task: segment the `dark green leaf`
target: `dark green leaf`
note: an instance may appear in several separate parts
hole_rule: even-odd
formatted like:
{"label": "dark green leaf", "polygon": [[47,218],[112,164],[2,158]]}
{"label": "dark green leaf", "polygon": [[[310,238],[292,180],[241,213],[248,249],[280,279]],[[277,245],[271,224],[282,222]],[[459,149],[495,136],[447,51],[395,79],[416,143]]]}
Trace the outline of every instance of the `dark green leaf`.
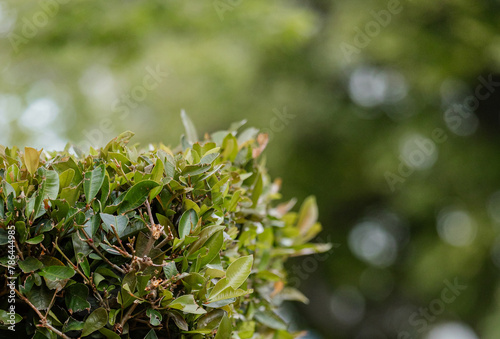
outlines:
{"label": "dark green leaf", "polygon": [[143,204],[146,200],[151,190],[160,185],[156,182],[151,180],[145,180],[136,184],[131,188],[127,192],[120,205],[118,209],[118,213],[121,214],[129,211],[135,209]]}
{"label": "dark green leaf", "polygon": [[108,316],[107,311],[103,308],[101,307],[92,312],[86,320],[84,324],[81,336],[84,337],[100,329],[106,325],[108,321]]}
{"label": "dark green leaf", "polygon": [[153,326],[158,326],[160,325],[162,320],[162,316],[160,312],[156,310],[149,308],[146,311],[146,315],[148,316],[150,320],[150,324]]}
{"label": "dark green leaf", "polygon": [[43,267],[43,263],[33,257],[28,257],[23,261],[19,261],[18,264],[22,271],[25,273],[33,272],[42,268]]}
{"label": "dark green leaf", "polygon": [[119,215],[117,216],[109,214],[104,213],[100,213],[100,217],[106,227],[106,231],[113,233],[112,226],[115,228],[119,236],[122,237],[124,233],[126,227],[128,223],[128,217],[124,215]]}
{"label": "dark green leaf", "polygon": [[44,236],[45,235],[41,234],[37,236],[27,240],[26,243],[31,244],[37,244],[43,241],[44,240]]}
{"label": "dark green leaf", "polygon": [[226,311],[218,309],[210,312],[198,319],[197,328],[198,329],[208,329],[212,330],[219,326],[220,323],[223,317],[227,314]]}
{"label": "dark green leaf", "polygon": [[49,267],[44,267],[39,274],[39,275],[44,277],[49,280],[54,281],[68,279],[72,277],[75,273],[75,272],[72,268],[65,266],[47,266]]}
{"label": "dark green leaf", "polygon": [[283,319],[282,319],[277,315],[273,312],[269,311],[257,311],[254,316],[259,322],[268,327],[278,330],[286,330],[287,326]]}
{"label": "dark green leaf", "polygon": [[216,335],[214,339],[229,339],[231,338],[232,330],[232,326],[231,321],[226,314],[225,316],[224,314],[221,321]]}
{"label": "dark green leaf", "polygon": [[157,339],[157,336],[154,330],[152,328],[146,335],[144,338],[145,339]]}
{"label": "dark green leaf", "polygon": [[89,292],[86,285],[80,283],[76,283],[69,286],[65,289],[65,298],[66,306],[71,315],[74,312],[82,311],[83,310],[90,309],[90,304],[87,300]]}

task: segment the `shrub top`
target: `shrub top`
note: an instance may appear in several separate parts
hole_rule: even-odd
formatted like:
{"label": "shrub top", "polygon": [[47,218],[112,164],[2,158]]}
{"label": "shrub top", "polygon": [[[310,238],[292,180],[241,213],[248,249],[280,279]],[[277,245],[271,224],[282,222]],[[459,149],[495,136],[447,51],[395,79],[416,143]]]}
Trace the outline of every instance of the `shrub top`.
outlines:
{"label": "shrub top", "polygon": [[[229,130],[217,132],[198,142],[192,123],[184,116],[187,132],[178,148],[172,150],[162,144],[142,150],[128,144],[133,133],[127,132],[115,138],[104,147],[85,154],[76,149],[72,154],[69,146],[62,152],[44,152],[26,147],[24,151],[0,146],[0,256],[2,285],[15,280],[16,335],[38,338],[76,337],[109,338],[228,338],[291,338],[295,335],[288,332],[286,323],[275,313],[282,300],[307,300],[300,292],[289,286],[283,265],[287,257],[329,250],[328,245],[307,243],[320,231],[314,198],[307,198],[299,213],[289,212],[295,202],[273,204],[279,197],[280,180],[271,181],[260,158],[268,138],[251,127],[237,134],[238,124]],[[8,329],[9,301],[2,296],[0,315],[3,331]]]}

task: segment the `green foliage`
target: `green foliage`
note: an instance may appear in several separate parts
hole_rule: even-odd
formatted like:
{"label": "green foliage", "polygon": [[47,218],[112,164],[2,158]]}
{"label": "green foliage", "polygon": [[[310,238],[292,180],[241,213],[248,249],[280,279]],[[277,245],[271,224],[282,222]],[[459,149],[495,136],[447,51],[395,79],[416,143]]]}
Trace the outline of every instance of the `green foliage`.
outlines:
{"label": "green foliage", "polygon": [[[151,338],[228,338],[232,336],[240,338],[294,337],[276,311],[283,299],[306,300],[299,292],[289,287],[283,292],[287,278],[283,265],[287,257],[326,250],[328,245],[305,243],[320,231],[315,199],[307,199],[299,213],[289,212],[292,203],[277,205],[272,202],[280,198],[278,181],[272,183],[259,157],[263,146],[256,142],[257,130],[249,129],[240,133],[220,130],[199,143],[193,123],[182,113],[188,137],[182,139],[182,147],[172,150],[162,144],[144,151],[128,144],[133,133],[125,132],[100,149],[91,149],[88,155],[74,156],[67,147],[63,152],[40,152],[33,149],[1,148],[0,230],[3,234],[12,225],[16,231],[15,239],[20,260],[14,276],[16,281],[18,332],[34,337]],[[0,260],[3,286],[7,275],[7,242],[2,241]]]}

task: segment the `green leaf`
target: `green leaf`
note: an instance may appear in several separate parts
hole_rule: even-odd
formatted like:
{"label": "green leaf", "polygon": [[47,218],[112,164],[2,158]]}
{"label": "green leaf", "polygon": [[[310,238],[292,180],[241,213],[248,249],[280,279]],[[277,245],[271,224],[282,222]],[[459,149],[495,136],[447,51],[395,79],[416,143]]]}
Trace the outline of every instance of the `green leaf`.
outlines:
{"label": "green leaf", "polygon": [[149,196],[149,200],[152,201],[161,193],[163,189],[163,185],[161,183],[160,185],[152,189],[151,190]]}
{"label": "green leaf", "polygon": [[226,278],[228,282],[228,285],[235,289],[239,288],[243,284],[250,274],[251,272],[253,261],[253,256],[245,256],[238,259],[231,264],[227,269]]}
{"label": "green leaf", "polygon": [[122,237],[129,220],[127,216],[123,215],[116,216],[114,215],[104,213],[100,213],[100,217],[107,228],[107,231],[113,233],[112,226],[115,228],[119,236]]}
{"label": "green leaf", "polygon": [[172,178],[175,176],[175,172],[176,164],[175,160],[172,155],[168,154],[166,156],[165,168],[164,171],[167,178]]}
{"label": "green leaf", "polygon": [[184,295],[180,297],[179,297],[168,304],[167,306],[171,308],[181,310],[186,313],[197,314],[204,314],[207,312],[202,308],[195,302],[194,297],[194,296],[190,294],[188,295]]}
{"label": "green leaf", "polygon": [[[214,303],[218,301],[235,298],[239,297],[253,293],[253,289],[246,290],[238,289],[234,289],[230,286],[225,285],[228,287],[225,287],[222,291],[218,291],[215,295],[210,297],[208,301],[210,303]],[[222,281],[226,279],[225,278],[220,280]],[[224,281],[223,285],[226,283]]]}
{"label": "green leaf", "polygon": [[219,309],[212,311],[199,318],[197,324],[197,329],[208,329],[212,330],[216,328],[220,323],[223,317],[227,314],[226,311]]}
{"label": "green leaf", "polygon": [[82,269],[83,273],[88,277],[90,277],[90,265],[88,260],[86,256],[82,253],[78,253],[77,256],[79,259],[79,264]]}
{"label": "green leaf", "polygon": [[28,234],[28,230],[27,230],[25,222],[21,221],[17,221],[15,224],[15,228],[18,234],[19,238],[19,242],[22,244],[27,240]]}
{"label": "green leaf", "polygon": [[166,263],[163,267],[165,278],[168,279],[172,278],[175,275],[179,273],[177,269],[174,261],[169,261],[171,262]]}
{"label": "green leaf", "polygon": [[33,287],[28,295],[28,298],[31,303],[39,310],[45,310],[49,307],[51,299],[52,299],[53,295],[46,287],[42,285],[41,287],[35,286]]}
{"label": "green leaf", "polygon": [[146,310],[146,314],[150,319],[150,324],[153,326],[158,326],[160,325],[162,320],[162,316],[160,312],[156,310],[150,308]]}
{"label": "green leaf", "polygon": [[156,163],[153,170],[152,171],[151,176],[151,180],[155,181],[156,182],[161,183],[161,179],[163,178],[164,166],[163,160],[162,162],[161,159],[157,159]]}
{"label": "green leaf", "polygon": [[187,177],[188,175],[193,176],[207,172],[209,169],[210,171],[211,165],[209,164],[199,164],[195,165],[189,165],[184,168],[182,172],[182,176]]}
{"label": "green leaf", "polygon": [[223,233],[222,231],[218,231],[211,237],[209,239],[204,245],[204,247],[208,248],[208,253],[202,256],[201,259],[200,266],[204,266],[208,264],[217,256],[218,256],[222,248],[224,241]]}
{"label": "green leaf", "polygon": [[70,186],[72,182],[75,175],[75,171],[73,169],[69,168],[60,174],[59,177],[60,188],[65,188]]}
{"label": "green leaf", "polygon": [[145,339],[156,339],[158,338],[154,330],[152,328],[146,335],[144,338]]}
{"label": "green leaf", "polygon": [[18,264],[21,269],[24,273],[28,273],[33,272],[42,268],[43,267],[43,263],[33,257],[28,257],[23,261],[19,261]]}
{"label": "green leaf", "polygon": [[254,314],[254,318],[264,325],[273,329],[280,330],[286,330],[287,326],[285,322],[277,315],[274,312],[270,311],[258,311]]}
{"label": "green leaf", "polygon": [[229,339],[231,338],[232,330],[232,326],[231,321],[228,317],[227,315],[224,315],[219,326],[217,333],[214,339]]}
{"label": "green leaf", "polygon": [[53,200],[57,198],[59,191],[59,177],[57,172],[51,170],[47,170],[43,167],[38,171],[43,173],[44,176],[41,187],[37,192],[36,196],[31,198],[30,201],[31,205],[27,208],[27,212],[35,219],[45,214],[44,200],[49,199]]}
{"label": "green leaf", "polygon": [[318,210],[316,200],[313,196],[309,196],[304,202],[301,207],[298,220],[297,225],[302,236],[306,235],[310,229],[314,226],[317,220],[318,216]]}
{"label": "green leaf", "polygon": [[88,287],[81,283],[77,283],[67,287],[65,290],[65,298],[66,306],[70,314],[84,310],[88,309],[89,310],[91,306],[87,299],[89,294]]}
{"label": "green leaf", "polygon": [[251,207],[255,208],[257,206],[258,202],[263,190],[263,181],[261,173],[257,173],[258,176],[255,183],[252,194],[252,198],[253,206]]}
{"label": "green leaf", "polygon": [[197,132],[193,123],[184,110],[182,110],[181,113],[181,117],[184,127],[186,131],[186,137],[188,141],[192,144],[196,143],[198,141],[198,137]]}
{"label": "green leaf", "polygon": [[129,159],[123,154],[116,152],[109,152],[108,155],[108,160],[110,161],[114,159],[115,160],[123,166],[124,165],[125,165],[129,166],[131,163]]}
{"label": "green leaf", "polygon": [[73,157],[70,157],[65,159],[65,161],[57,162],[52,164],[52,167],[60,173],[62,173],[68,169],[73,169],[75,173],[72,182],[73,185],[79,185],[83,179],[81,170],[76,162]]}
{"label": "green leaf", "polygon": [[131,296],[129,292],[135,291],[135,290],[137,283],[137,279],[136,274],[134,271],[130,271],[132,272],[127,273],[123,279],[122,282],[122,286],[121,291],[119,295],[118,302],[119,303],[121,304],[123,309],[128,308],[126,307],[130,306],[135,299],[135,297]]}
{"label": "green leaf", "polygon": [[81,337],[85,337],[98,330],[102,328],[107,324],[108,320],[108,315],[105,309],[101,307],[97,309],[89,315],[84,324],[82,332]]}
{"label": "green leaf", "polygon": [[226,277],[218,281],[212,290],[209,296],[209,302],[214,302],[220,300],[241,296],[252,292],[237,289],[245,282],[249,275],[250,275],[253,262],[253,256],[245,256],[238,259],[229,266],[226,273]]}
{"label": "green leaf", "polygon": [[63,188],[60,195],[60,199],[62,199],[66,201],[70,206],[74,206],[79,197],[81,189],[81,184],[80,184],[75,187],[69,187]]}
{"label": "green leaf", "polygon": [[75,273],[75,272],[72,268],[65,266],[47,266],[49,267],[44,267],[38,275],[42,276],[51,281],[55,281],[59,280],[70,279]]}
{"label": "green leaf", "polygon": [[200,163],[201,164],[212,164],[212,162],[221,154],[217,153],[211,153],[206,155],[201,158]]}
{"label": "green leaf", "polygon": [[169,311],[168,313],[171,318],[172,316],[172,318],[179,329],[186,331],[188,331],[189,328],[187,323],[185,319],[176,311]]}
{"label": "green leaf", "polygon": [[89,204],[92,199],[96,196],[100,189],[104,181],[105,173],[105,167],[102,163],[92,171],[85,173],[83,182],[83,186],[87,204]]}
{"label": "green leaf", "polygon": [[104,335],[107,339],[119,339],[121,338],[118,334],[111,330],[104,327],[100,329],[99,328],[99,332]]}
{"label": "green leaf", "polygon": [[68,317],[68,318],[64,324],[63,328],[63,332],[75,331],[79,331],[82,330],[84,323],[83,321],[79,321],[71,317]]}
{"label": "green leaf", "polygon": [[146,200],[151,190],[160,185],[156,182],[151,180],[145,180],[136,184],[125,193],[125,196],[118,209],[118,213],[121,214],[129,211],[135,209],[143,204]]}
{"label": "green leaf", "polygon": [[230,132],[224,139],[222,145],[222,155],[223,161],[234,161],[238,153],[238,145],[237,140]]}
{"label": "green leaf", "polygon": [[202,229],[202,230],[198,236],[198,240],[195,241],[189,248],[187,255],[188,256],[192,255],[194,253],[202,247],[212,235],[219,231],[225,230],[225,226],[218,225],[214,225],[212,226],[208,226]]}
{"label": "green leaf", "polygon": [[179,223],[179,236],[182,240],[185,236],[189,235],[192,230],[196,227],[198,220],[198,216],[196,212],[192,209],[185,211],[181,217]]}
{"label": "green leaf", "polygon": [[4,200],[0,195],[0,219],[4,219],[5,217],[5,213],[4,204],[5,204]]}
{"label": "green leaf", "polygon": [[51,170],[47,170],[45,173],[45,184],[44,199],[48,198],[52,200],[53,200],[57,199],[59,191],[59,177],[56,171]]}
{"label": "green leaf", "polygon": [[[11,323],[10,321],[12,320],[10,315],[9,314],[9,313],[4,310],[0,309],[0,324],[6,325],[10,325]],[[23,318],[21,315],[14,313],[14,323],[19,323]]]}
{"label": "green leaf", "polygon": [[5,245],[7,245],[9,242],[7,230],[0,228],[0,246]]}
{"label": "green leaf", "polygon": [[41,234],[37,236],[27,240],[26,243],[31,244],[37,244],[43,241],[44,240],[44,236],[45,235]]}

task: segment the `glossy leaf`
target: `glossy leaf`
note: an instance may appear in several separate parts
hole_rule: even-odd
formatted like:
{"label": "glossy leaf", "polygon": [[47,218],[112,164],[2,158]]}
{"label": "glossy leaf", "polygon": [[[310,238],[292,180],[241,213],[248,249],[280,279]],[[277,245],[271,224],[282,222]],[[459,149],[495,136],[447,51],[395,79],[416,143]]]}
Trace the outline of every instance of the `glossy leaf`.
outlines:
{"label": "glossy leaf", "polygon": [[107,231],[113,233],[113,230],[112,225],[116,230],[117,232],[120,237],[124,235],[123,234],[128,223],[128,217],[124,215],[119,215],[117,216],[109,214],[104,213],[100,213],[100,217],[104,224]]}
{"label": "glossy leaf", "polygon": [[239,288],[243,284],[250,274],[251,272],[253,261],[253,256],[245,256],[240,258],[235,261],[229,266],[227,270],[226,277],[228,285],[235,289]]}
{"label": "glossy leaf", "polygon": [[83,337],[87,336],[96,331],[102,328],[107,324],[108,320],[108,314],[105,308],[101,307],[92,312],[88,317],[84,323],[81,336]]}
{"label": "glossy leaf", "polygon": [[222,319],[216,335],[214,339],[229,339],[231,338],[232,330],[232,326],[231,321],[228,317],[227,315],[224,315]]}
{"label": "glossy leaf", "polygon": [[171,302],[167,305],[170,308],[177,309],[182,311],[186,313],[197,314],[204,314],[207,312],[197,304],[193,296],[194,295],[184,295],[177,298]]}
{"label": "glossy leaf", "polygon": [[72,268],[65,266],[47,266],[49,267],[44,267],[39,274],[39,275],[44,277],[49,280],[52,281],[62,280],[72,278],[75,273],[75,272]]}
{"label": "glossy leaf", "polygon": [[192,209],[184,212],[180,219],[179,224],[179,236],[181,239],[190,234],[191,230],[193,230],[197,224],[198,220],[198,216],[196,212]]}
{"label": "glossy leaf", "polygon": [[86,199],[87,204],[89,204],[91,200],[95,197],[101,188],[104,181],[105,173],[105,169],[104,165],[100,165],[90,172],[85,173],[83,183],[83,187]]}
{"label": "glossy leaf", "polygon": [[84,311],[82,310],[90,309],[91,305],[87,300],[89,295],[89,291],[87,286],[81,283],[77,283],[67,287],[65,291],[65,302],[68,310],[70,314],[74,312]]}
{"label": "glossy leaf", "polygon": [[40,261],[33,257],[28,257],[23,261],[19,261],[18,264],[22,271],[26,273],[33,272],[43,268],[43,263]]}
{"label": "glossy leaf", "polygon": [[156,182],[151,180],[145,180],[136,184],[131,188],[127,192],[124,197],[118,209],[118,213],[121,214],[137,208],[143,204],[146,200],[151,190],[160,185]]}

